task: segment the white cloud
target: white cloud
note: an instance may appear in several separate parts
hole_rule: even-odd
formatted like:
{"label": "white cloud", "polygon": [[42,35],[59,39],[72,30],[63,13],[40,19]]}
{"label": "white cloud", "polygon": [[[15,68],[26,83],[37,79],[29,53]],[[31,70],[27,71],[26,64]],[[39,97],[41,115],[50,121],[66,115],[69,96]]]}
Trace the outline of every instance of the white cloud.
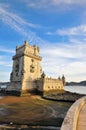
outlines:
{"label": "white cloud", "polygon": [[30,30],[32,29],[30,28],[40,28],[41,27],[42,29],[42,26],[38,25],[39,24],[34,24],[26,21],[22,18],[19,16],[17,15],[19,14],[12,13],[9,9],[9,8],[4,7],[6,6],[1,6],[0,4],[0,20],[5,24],[20,34],[23,35],[24,38],[29,40],[29,41],[34,43],[37,42],[38,44],[39,41],[43,42],[41,38],[40,40],[40,37],[36,36],[36,34]]}
{"label": "white cloud", "polygon": [[6,61],[8,62],[4,61],[0,61],[0,66],[8,67],[12,67],[12,62]]}
{"label": "white cloud", "polygon": [[[3,67],[8,67],[8,68],[12,67],[12,57],[9,55],[0,55],[0,66]],[[8,61],[8,59],[9,59],[9,60]]]}
{"label": "white cloud", "polygon": [[79,26],[66,29],[58,29],[56,32],[56,34],[63,35],[69,35],[67,36],[73,35],[77,36],[78,35],[86,36],[86,25],[81,25]]}
{"label": "white cloud", "polygon": [[[61,77],[63,73],[66,77],[67,81],[77,81],[84,80],[86,77],[86,44],[81,45],[83,44],[79,43],[79,44],[72,43],[63,45],[63,46],[59,43],[58,45],[58,43],[53,45],[48,43],[46,46],[46,44],[41,46],[40,50],[42,58],[43,58],[42,61],[42,67],[47,76],[55,77],[55,78],[59,76],[60,75]],[[5,69],[9,67],[11,71],[12,67],[12,61],[9,61],[5,60],[9,58],[1,56],[0,56],[0,66],[4,66],[5,68]],[[2,72],[3,71],[0,71],[0,75],[3,75]],[[10,71],[11,72],[10,70],[8,75],[10,75]],[[6,75],[5,76],[6,78]],[[8,76],[7,77],[8,79]]]}
{"label": "white cloud", "polygon": [[[0,71],[0,82],[5,82],[10,81],[10,73],[5,71],[6,72]],[[4,77],[4,78],[3,79],[3,77]]]}
{"label": "white cloud", "polygon": [[[72,80],[76,81],[76,79],[79,80],[85,79],[86,77],[86,66],[85,68],[86,62],[86,46],[84,43],[83,46],[79,40],[77,45],[76,42],[74,38],[70,39],[71,41],[71,43],[63,45],[63,46],[59,44],[58,43],[53,45],[53,42],[52,45],[46,41],[44,41],[37,36],[36,35],[36,34],[30,31],[30,29],[28,29],[29,31],[28,32],[24,29],[26,26],[31,27],[36,27],[38,26],[31,23],[28,23],[23,19],[17,15],[11,12],[7,9],[0,7],[0,19],[1,19],[3,23],[7,24],[8,26],[12,28],[16,31],[25,36],[27,36],[29,41],[37,44],[38,43],[40,44],[41,42],[41,52],[43,59],[43,64],[42,62],[43,68],[43,69],[47,75],[58,77],[58,76],[63,74],[66,75],[67,80]],[[64,29],[62,29],[56,30],[53,34],[64,36],[63,35],[69,36],[86,35],[86,25],[79,25],[81,26]],[[47,8],[47,7],[50,3],[50,6],[55,4],[59,5],[59,3],[63,2],[67,3],[68,1],[62,1],[61,0],[57,2],[57,0],[45,0],[37,1],[40,3],[34,3],[31,0],[29,4],[32,2],[33,5],[29,5],[35,7],[36,5],[38,9],[38,5],[36,4],[39,4],[40,9],[42,7],[40,6]],[[11,63],[4,60],[1,60],[0,63],[1,66],[10,67]],[[1,48],[0,46],[0,51],[14,53],[14,50],[9,50],[5,48]],[[1,73],[3,72],[1,70],[0,75],[5,75],[5,73]],[[69,1],[70,2],[70,5],[73,2],[74,4],[74,1],[73,1]],[[53,35],[51,34],[53,33],[49,32],[47,33]],[[82,2],[84,3],[86,1],[80,1]],[[75,1],[78,3],[79,1]],[[8,74],[7,72],[6,74]],[[47,2],[49,3],[46,3]]]}
{"label": "white cloud", "polygon": [[[42,55],[43,54],[47,55],[45,56],[50,55],[50,56],[54,55],[54,57],[58,57],[57,56],[61,58],[85,58],[85,55],[84,55],[86,52],[86,44],[81,45],[83,44],[78,44],[72,43],[71,45],[71,42],[68,46],[68,44],[64,44],[62,47],[62,44],[60,45],[61,44],[57,45],[59,44],[55,45],[48,45],[50,46],[46,47],[44,51],[42,51]],[[77,49],[77,54],[76,52]]]}
{"label": "white cloud", "polygon": [[0,46],[0,52],[12,53],[16,52],[14,50],[5,48],[5,47]]}
{"label": "white cloud", "polygon": [[[79,43],[79,44],[70,43],[69,45],[67,44],[63,45],[63,46],[59,43],[58,45],[58,43],[53,45],[51,44],[49,44],[41,46],[40,50],[42,58],[43,58],[42,61],[42,67],[47,76],[55,77],[55,78],[59,76],[60,75],[61,77],[63,73],[66,77],[67,81],[74,81],[78,80],[76,81],[84,80],[86,76],[86,44],[83,44],[83,45]],[[6,70],[9,66],[10,70],[13,69],[12,68],[12,61],[8,61],[5,59],[9,59],[5,56],[6,57],[0,56],[0,66],[4,66]],[[7,79],[10,74],[11,70],[9,72],[7,77]],[[0,75],[3,75],[2,71],[0,71]],[[6,75],[5,76],[6,78]]]}
{"label": "white cloud", "polygon": [[65,44],[62,48],[62,45],[58,45],[58,43],[56,46],[52,45],[50,45],[46,48],[42,48],[41,50],[41,54],[43,58],[42,64],[43,68],[43,69],[47,75],[55,77],[59,77],[58,76],[63,74],[65,75],[67,80],[70,81],[76,81],[85,80],[86,76],[86,56],[85,58],[86,54],[86,44],[82,45],[83,44],[71,44],[69,45]]}
{"label": "white cloud", "polygon": [[[2,4],[0,4],[0,18],[2,21],[7,22],[11,20],[11,22],[13,22],[17,25],[21,25],[22,26],[26,25],[26,26],[34,28],[37,28],[42,27],[40,25],[31,23],[29,22],[27,22],[22,18],[16,14],[11,12],[10,13],[9,6],[5,7],[7,6],[2,6]],[[3,3],[3,5],[4,5],[4,4]],[[6,21],[6,20],[7,20],[8,21]]]}
{"label": "white cloud", "polygon": [[47,35],[55,35],[56,33],[57,32],[53,33],[48,31],[46,34]]}
{"label": "white cloud", "polygon": [[[12,60],[7,56],[0,56],[0,82],[4,82],[9,81],[10,77],[10,75],[12,68]],[[9,59],[9,60],[8,61],[8,59]]]}
{"label": "white cloud", "polygon": [[2,8],[1,6],[0,8],[0,18],[2,21],[2,22],[6,24],[12,28],[16,31],[20,33],[20,34],[27,35],[27,34],[21,26],[24,26],[25,23],[23,19],[22,19],[18,16],[16,14],[12,13],[7,10]]}
{"label": "white cloud", "polygon": [[58,29],[54,32],[48,32],[45,34],[50,35],[55,35],[68,36],[86,36],[86,25],[84,24],[85,25],[80,25],[75,27],[67,28],[62,29],[64,28],[60,29]]}
{"label": "white cloud", "polygon": [[51,3],[58,4],[64,4],[62,3],[67,4],[85,4],[86,2],[85,0],[80,1],[82,0],[75,0],[77,1],[73,0],[57,0],[59,1],[55,0],[50,0],[53,2]]}
{"label": "white cloud", "polygon": [[24,2],[28,5],[28,7],[39,9],[48,9],[52,10],[52,8],[55,9],[60,10],[64,10],[71,9],[69,7],[71,6],[72,9],[74,6],[74,5],[77,6],[86,6],[86,0],[81,0],[83,1],[79,0],[40,0],[42,1],[38,0],[34,0],[36,1],[28,0],[30,1],[26,0],[27,1],[21,0]]}
{"label": "white cloud", "polygon": [[0,82],[4,81],[3,82],[9,81],[10,77],[10,75],[12,68],[12,56],[11,58],[8,54],[8,56],[4,55],[0,55]]}

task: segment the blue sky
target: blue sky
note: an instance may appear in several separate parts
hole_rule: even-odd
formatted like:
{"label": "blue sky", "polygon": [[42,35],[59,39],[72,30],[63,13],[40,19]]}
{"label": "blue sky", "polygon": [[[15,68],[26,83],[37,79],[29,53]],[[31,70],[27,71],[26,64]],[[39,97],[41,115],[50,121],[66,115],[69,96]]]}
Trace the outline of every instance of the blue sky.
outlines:
{"label": "blue sky", "polygon": [[39,46],[40,48],[40,53],[42,57],[42,67],[47,76],[58,77],[60,74],[60,76],[64,74],[66,76],[66,80],[69,81],[77,81],[86,80],[86,0],[0,0],[0,81],[9,81],[10,78],[10,74],[12,70],[12,57],[15,53],[15,49],[16,45],[22,45],[25,40],[28,40],[29,44],[33,45],[35,44]]}

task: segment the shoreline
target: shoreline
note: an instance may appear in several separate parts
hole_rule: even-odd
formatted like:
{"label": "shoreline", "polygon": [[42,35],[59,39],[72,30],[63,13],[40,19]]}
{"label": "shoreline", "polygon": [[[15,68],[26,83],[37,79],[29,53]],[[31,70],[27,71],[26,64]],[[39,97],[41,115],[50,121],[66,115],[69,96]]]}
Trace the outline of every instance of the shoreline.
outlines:
{"label": "shoreline", "polygon": [[57,93],[51,92],[46,92],[43,97],[44,99],[56,101],[69,102],[74,102],[80,98],[84,96],[86,96],[86,94],[82,94],[68,91],[65,90],[65,91]]}
{"label": "shoreline", "polygon": [[60,130],[60,127],[50,126],[32,126],[22,125],[18,126],[20,125],[16,126],[18,125],[12,126],[14,125],[9,126],[9,125],[6,126],[0,125],[0,130],[6,129],[9,130],[7,129],[12,130],[35,130],[33,129],[38,130]]}
{"label": "shoreline", "polygon": [[[32,127],[35,127],[34,130],[44,130],[48,130],[48,127],[60,128],[64,118],[66,114],[66,113],[71,105],[71,103],[67,103],[55,101],[45,100],[44,98],[35,95],[35,96],[20,97],[12,96],[4,96],[4,97],[0,99],[0,109],[1,107],[0,115],[0,125],[5,128],[8,129],[7,127],[15,127],[15,130],[17,130],[21,128],[19,127],[22,127],[21,129],[27,130],[33,130],[33,128],[29,128]],[[46,129],[41,128],[42,126],[46,126]],[[27,128],[25,128],[25,129],[23,127],[29,127]],[[51,129],[54,130],[56,129]],[[58,128],[57,130],[59,130]],[[39,129],[38,128],[39,126]]]}
{"label": "shoreline", "polygon": [[[67,92],[60,93],[55,95],[56,94],[44,95],[44,97],[43,97],[36,95],[32,95],[24,97],[13,96],[1,95],[1,97],[4,96],[4,97],[0,99],[0,108],[2,108],[2,113],[0,113],[0,129],[3,130],[3,128],[7,129],[7,130],[12,128],[14,130],[49,130],[54,130],[57,128],[58,128],[57,130],[60,130],[60,128],[66,114],[66,113],[74,101],[75,98],[70,98],[74,100],[68,100],[67,96],[68,97],[74,97],[75,94],[76,99],[85,95],[79,94],[77,96],[77,94],[66,91]],[[64,98],[65,96],[66,94],[66,100],[62,100],[62,96]],[[57,99],[56,95],[61,98],[59,98]],[[3,114],[4,112],[4,116]],[[52,127],[53,129],[51,129]],[[26,119],[23,119],[24,118]],[[43,128],[44,127],[46,128]]]}

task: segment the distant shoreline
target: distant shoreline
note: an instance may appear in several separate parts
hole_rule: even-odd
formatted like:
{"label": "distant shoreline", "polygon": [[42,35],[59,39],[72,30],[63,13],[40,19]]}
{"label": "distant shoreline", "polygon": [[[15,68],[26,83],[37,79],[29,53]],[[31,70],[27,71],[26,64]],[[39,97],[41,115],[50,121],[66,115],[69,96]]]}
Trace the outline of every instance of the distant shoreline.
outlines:
{"label": "distant shoreline", "polygon": [[66,86],[86,86],[86,81],[81,81],[79,82],[66,82]]}

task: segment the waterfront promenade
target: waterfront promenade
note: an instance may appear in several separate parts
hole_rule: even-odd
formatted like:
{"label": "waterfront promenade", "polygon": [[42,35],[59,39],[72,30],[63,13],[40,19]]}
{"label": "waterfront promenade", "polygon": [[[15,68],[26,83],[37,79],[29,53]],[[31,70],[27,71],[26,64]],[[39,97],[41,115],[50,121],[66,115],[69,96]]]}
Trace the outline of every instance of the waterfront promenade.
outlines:
{"label": "waterfront promenade", "polygon": [[74,103],[71,107],[67,113],[67,114],[64,120],[62,125],[61,130],[86,130],[86,96],[85,96],[81,98]]}

